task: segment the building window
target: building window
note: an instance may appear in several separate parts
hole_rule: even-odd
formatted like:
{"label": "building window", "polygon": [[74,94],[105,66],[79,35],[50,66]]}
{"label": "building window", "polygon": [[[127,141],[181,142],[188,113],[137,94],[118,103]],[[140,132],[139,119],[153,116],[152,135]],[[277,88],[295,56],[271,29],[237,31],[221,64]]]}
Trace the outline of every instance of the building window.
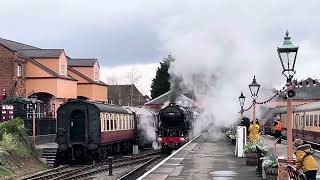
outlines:
{"label": "building window", "polygon": [[94,76],[94,80],[97,81],[99,81],[99,72],[95,72]]}
{"label": "building window", "polygon": [[65,75],[65,65],[61,65],[60,69],[61,75]]}
{"label": "building window", "polygon": [[17,76],[20,77],[21,77],[21,73],[22,75],[21,71],[22,69],[21,65],[18,65],[17,68]]}

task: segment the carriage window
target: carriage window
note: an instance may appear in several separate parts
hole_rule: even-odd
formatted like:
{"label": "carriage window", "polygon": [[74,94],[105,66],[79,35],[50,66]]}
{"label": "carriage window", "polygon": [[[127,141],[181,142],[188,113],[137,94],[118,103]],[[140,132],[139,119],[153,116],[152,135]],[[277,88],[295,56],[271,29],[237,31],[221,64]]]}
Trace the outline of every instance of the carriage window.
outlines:
{"label": "carriage window", "polygon": [[126,123],[127,129],[130,129],[129,118],[128,120],[127,116],[125,116],[126,118]]}
{"label": "carriage window", "polygon": [[118,116],[114,115],[114,122],[113,120],[114,126],[114,130],[117,130],[118,128],[118,124],[117,117]]}
{"label": "carriage window", "polygon": [[100,117],[101,127],[101,132],[105,131],[104,130],[104,114],[102,113],[100,113]]}
{"label": "carriage window", "polygon": [[132,128],[133,130],[135,125],[134,119],[134,116],[132,114],[131,118]]}
{"label": "carriage window", "polygon": [[303,117],[301,115],[299,119],[300,119],[300,126],[304,126],[302,125],[303,121]]}
{"label": "carriage window", "polygon": [[110,130],[110,115],[108,113],[106,117],[108,118],[106,118],[107,120],[107,130]]}
{"label": "carriage window", "polygon": [[107,114],[105,112],[104,117],[104,131],[108,130],[107,129]]}
{"label": "carriage window", "polygon": [[128,129],[127,128],[127,124],[126,117],[125,115],[121,115],[123,116],[124,130]]}
{"label": "carriage window", "polygon": [[127,129],[126,128],[125,122],[126,122],[123,115],[121,115],[122,119],[123,130]]}
{"label": "carriage window", "polygon": [[109,130],[114,130],[114,115],[112,113],[110,123],[110,127],[111,129]]}
{"label": "carriage window", "polygon": [[318,115],[314,115],[314,126],[317,127],[318,125]]}
{"label": "carriage window", "polygon": [[309,115],[307,115],[306,118],[306,126],[309,126]]}
{"label": "carriage window", "polygon": [[313,115],[310,115],[310,126],[313,126]]}
{"label": "carriage window", "polygon": [[121,126],[121,130],[125,129],[124,128],[123,120],[122,115],[119,115],[119,119],[121,119],[120,122]]}

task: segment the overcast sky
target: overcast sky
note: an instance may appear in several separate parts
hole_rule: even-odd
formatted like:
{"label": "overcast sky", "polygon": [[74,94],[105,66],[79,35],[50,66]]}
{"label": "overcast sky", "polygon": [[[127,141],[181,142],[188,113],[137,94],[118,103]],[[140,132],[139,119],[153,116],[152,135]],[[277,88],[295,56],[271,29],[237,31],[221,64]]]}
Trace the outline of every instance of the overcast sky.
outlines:
{"label": "overcast sky", "polygon": [[[210,43],[204,43],[204,39],[210,42],[210,38],[220,37],[223,42],[225,38],[232,44],[234,49],[224,49],[224,53],[241,52],[236,55],[242,55],[237,62],[232,61],[223,64],[234,63],[239,64],[239,70],[243,68],[248,71],[251,63],[255,64],[260,63],[274,66],[275,72],[281,74],[276,49],[283,41],[284,32],[288,29],[294,43],[300,46],[297,63],[297,78],[315,77],[320,78],[318,70],[319,65],[320,33],[319,8],[320,2],[316,1],[271,0],[265,1],[247,0],[249,1],[227,0],[216,1],[210,0],[194,1],[182,0],[178,1],[170,0],[142,0],[130,1],[119,0],[113,1],[109,0],[93,1],[69,0],[30,0],[26,1],[14,0],[0,2],[0,37],[21,42],[43,48],[63,48],[70,57],[91,57],[98,58],[102,69],[102,80],[109,82],[115,80],[119,83],[130,83],[132,70],[134,71],[134,82],[138,84],[138,88],[144,93],[149,94],[150,85],[159,61],[170,53],[178,58],[183,58],[182,53],[194,58],[187,61],[197,61],[197,58],[201,58],[201,52],[198,48],[215,51],[215,47]],[[256,68],[248,77],[260,70]],[[276,83],[284,78],[279,75]],[[268,71],[264,75],[268,76]]]}

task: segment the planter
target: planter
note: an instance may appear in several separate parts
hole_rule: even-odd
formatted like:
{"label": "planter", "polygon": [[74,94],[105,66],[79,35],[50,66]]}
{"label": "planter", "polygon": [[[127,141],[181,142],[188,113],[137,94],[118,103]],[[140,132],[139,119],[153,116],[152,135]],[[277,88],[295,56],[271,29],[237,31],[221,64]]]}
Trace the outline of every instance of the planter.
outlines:
{"label": "planter", "polygon": [[250,152],[252,153],[247,153],[245,154],[246,158],[246,165],[249,166],[258,166],[258,154],[255,152]]}
{"label": "planter", "polygon": [[276,167],[266,167],[264,168],[266,175],[266,179],[269,180],[277,180],[278,174],[278,168]]}

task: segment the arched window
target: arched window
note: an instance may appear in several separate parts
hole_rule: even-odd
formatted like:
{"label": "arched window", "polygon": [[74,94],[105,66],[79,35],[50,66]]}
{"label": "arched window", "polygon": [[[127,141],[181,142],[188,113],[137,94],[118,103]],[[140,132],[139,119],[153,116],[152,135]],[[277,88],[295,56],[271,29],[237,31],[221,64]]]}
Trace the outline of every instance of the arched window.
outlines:
{"label": "arched window", "polygon": [[100,113],[100,118],[101,128],[101,132],[105,131],[104,130],[104,118],[105,120],[104,115],[103,113]]}
{"label": "arched window", "polygon": [[106,117],[107,119],[107,130],[110,130],[110,114],[108,113]]}

